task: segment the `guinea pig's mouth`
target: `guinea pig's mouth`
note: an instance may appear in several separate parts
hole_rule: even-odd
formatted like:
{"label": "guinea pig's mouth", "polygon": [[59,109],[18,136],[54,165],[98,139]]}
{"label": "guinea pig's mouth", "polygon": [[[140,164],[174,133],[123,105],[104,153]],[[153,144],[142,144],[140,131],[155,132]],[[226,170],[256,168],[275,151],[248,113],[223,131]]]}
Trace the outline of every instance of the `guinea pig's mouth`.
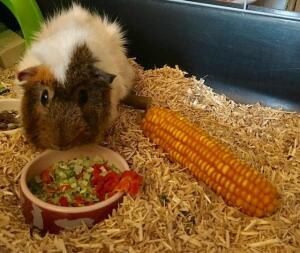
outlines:
{"label": "guinea pig's mouth", "polygon": [[78,146],[92,142],[91,138],[88,138],[87,132],[83,130],[84,131],[81,131],[73,138],[69,141],[67,142],[61,143],[58,145],[52,145],[53,147],[51,148],[58,150],[67,150],[72,148],[76,146]]}

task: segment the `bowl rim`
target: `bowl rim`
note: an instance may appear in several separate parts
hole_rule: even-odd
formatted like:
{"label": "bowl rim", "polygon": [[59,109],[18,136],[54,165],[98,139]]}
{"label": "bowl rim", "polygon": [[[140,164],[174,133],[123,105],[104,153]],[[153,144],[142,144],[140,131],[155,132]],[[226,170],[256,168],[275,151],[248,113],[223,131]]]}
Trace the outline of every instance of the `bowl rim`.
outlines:
{"label": "bowl rim", "polygon": [[[26,164],[21,173],[20,184],[20,188],[21,194],[24,194],[31,202],[37,206],[49,211],[63,213],[68,214],[72,213],[73,214],[77,214],[95,211],[105,207],[109,206],[115,202],[123,196],[125,192],[117,192],[112,196],[105,200],[95,204],[89,206],[77,207],[63,207],[47,203],[43,201],[38,198],[33,194],[32,194],[27,185],[26,178],[30,168],[32,164],[34,164],[39,158],[40,160],[42,156],[46,156],[56,150],[46,150],[33,159],[33,160]],[[130,170],[128,164],[124,158],[118,153],[110,149],[103,147],[99,145],[92,145],[96,147],[114,154],[123,164],[124,168],[124,171]],[[75,148],[80,148],[79,146]]]}

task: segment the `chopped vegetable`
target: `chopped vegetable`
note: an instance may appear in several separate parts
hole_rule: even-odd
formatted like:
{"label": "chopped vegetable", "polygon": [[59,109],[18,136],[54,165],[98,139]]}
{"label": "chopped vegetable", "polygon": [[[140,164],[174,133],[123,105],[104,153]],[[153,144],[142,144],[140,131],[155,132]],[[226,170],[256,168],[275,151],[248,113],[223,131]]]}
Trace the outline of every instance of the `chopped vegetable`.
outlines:
{"label": "chopped vegetable", "polygon": [[104,200],[111,196],[117,192],[126,192],[134,197],[137,194],[144,178],[133,171],[126,171],[122,173],[115,165],[111,165],[102,158],[90,159],[88,156],[81,159],[75,159],[67,161],[60,161],[56,163],[51,167],[45,170],[38,176],[33,177],[29,182],[28,185],[32,193],[42,200],[52,204],[66,207],[71,206],[75,207],[91,205]]}
{"label": "chopped vegetable", "polygon": [[116,191],[123,191],[127,192],[132,196],[138,195],[137,194],[138,192],[142,182],[142,177],[134,172],[132,171],[124,171],[121,176],[121,178],[115,188]]}

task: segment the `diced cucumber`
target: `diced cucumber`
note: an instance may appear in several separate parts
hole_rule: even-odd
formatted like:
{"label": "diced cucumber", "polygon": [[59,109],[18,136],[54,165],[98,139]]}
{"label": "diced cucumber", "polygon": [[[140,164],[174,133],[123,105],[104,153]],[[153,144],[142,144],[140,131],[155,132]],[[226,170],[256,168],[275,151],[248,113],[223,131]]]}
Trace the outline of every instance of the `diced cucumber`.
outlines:
{"label": "diced cucumber", "polygon": [[41,183],[42,181],[39,175],[36,175],[34,178],[34,179],[37,183]]}
{"label": "diced cucumber", "polygon": [[71,188],[75,189],[77,187],[77,183],[75,182],[71,184],[70,183]]}
{"label": "diced cucumber", "polygon": [[75,177],[71,177],[68,179],[68,183],[71,184],[76,183],[76,178]]}
{"label": "diced cucumber", "polygon": [[78,166],[78,164],[75,168],[74,166],[74,171],[76,175],[79,175],[82,171],[83,167],[82,169],[82,166]]}
{"label": "diced cucumber", "polygon": [[65,172],[61,171],[59,171],[58,174],[61,179],[63,179],[67,178],[67,176]]}
{"label": "diced cucumber", "polygon": [[52,196],[52,202],[55,204],[57,204],[61,196],[56,194],[53,198]]}
{"label": "diced cucumber", "polygon": [[74,199],[71,193],[67,192],[64,196],[66,197],[69,203],[72,203]]}
{"label": "diced cucumber", "polygon": [[94,169],[93,167],[89,167],[87,170],[87,172],[91,173],[95,170]]}
{"label": "diced cucumber", "polygon": [[62,162],[59,166],[60,169],[65,170],[69,169],[67,164],[63,163]]}
{"label": "diced cucumber", "polygon": [[90,173],[86,173],[86,171],[83,175],[83,179],[87,181],[89,181],[91,177],[91,174]]}
{"label": "diced cucumber", "polygon": [[81,180],[79,183],[80,186],[82,187],[86,187],[87,186],[89,182],[84,180]]}
{"label": "diced cucumber", "polygon": [[95,156],[93,160],[94,165],[96,163],[98,163],[103,164],[107,162],[106,160],[99,156]]}
{"label": "diced cucumber", "polygon": [[43,186],[42,186],[41,182],[37,182],[35,179],[35,178],[29,182],[28,185],[31,190],[31,192],[35,195],[40,194],[42,191]]}
{"label": "diced cucumber", "polygon": [[87,189],[85,188],[80,190],[80,194],[83,194],[87,192]]}
{"label": "diced cucumber", "polygon": [[120,171],[118,167],[113,164],[112,165],[111,163],[110,168],[117,173],[120,173]]}

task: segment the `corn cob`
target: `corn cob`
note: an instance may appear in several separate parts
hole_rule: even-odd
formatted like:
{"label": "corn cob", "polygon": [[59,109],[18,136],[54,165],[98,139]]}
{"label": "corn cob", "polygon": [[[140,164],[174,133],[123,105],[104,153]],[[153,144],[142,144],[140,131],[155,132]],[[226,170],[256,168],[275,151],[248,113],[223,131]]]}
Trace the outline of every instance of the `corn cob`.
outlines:
{"label": "corn cob", "polygon": [[266,180],[262,174],[241,161],[226,147],[219,143],[205,132],[177,113],[166,108],[154,107],[148,110],[142,122],[143,133],[155,143],[160,146],[169,154],[171,158],[189,169],[196,178],[206,183],[213,191],[222,196],[225,202],[240,209],[241,211],[250,216],[262,217],[273,213],[277,208],[279,204],[279,196],[276,190],[271,183]]}

